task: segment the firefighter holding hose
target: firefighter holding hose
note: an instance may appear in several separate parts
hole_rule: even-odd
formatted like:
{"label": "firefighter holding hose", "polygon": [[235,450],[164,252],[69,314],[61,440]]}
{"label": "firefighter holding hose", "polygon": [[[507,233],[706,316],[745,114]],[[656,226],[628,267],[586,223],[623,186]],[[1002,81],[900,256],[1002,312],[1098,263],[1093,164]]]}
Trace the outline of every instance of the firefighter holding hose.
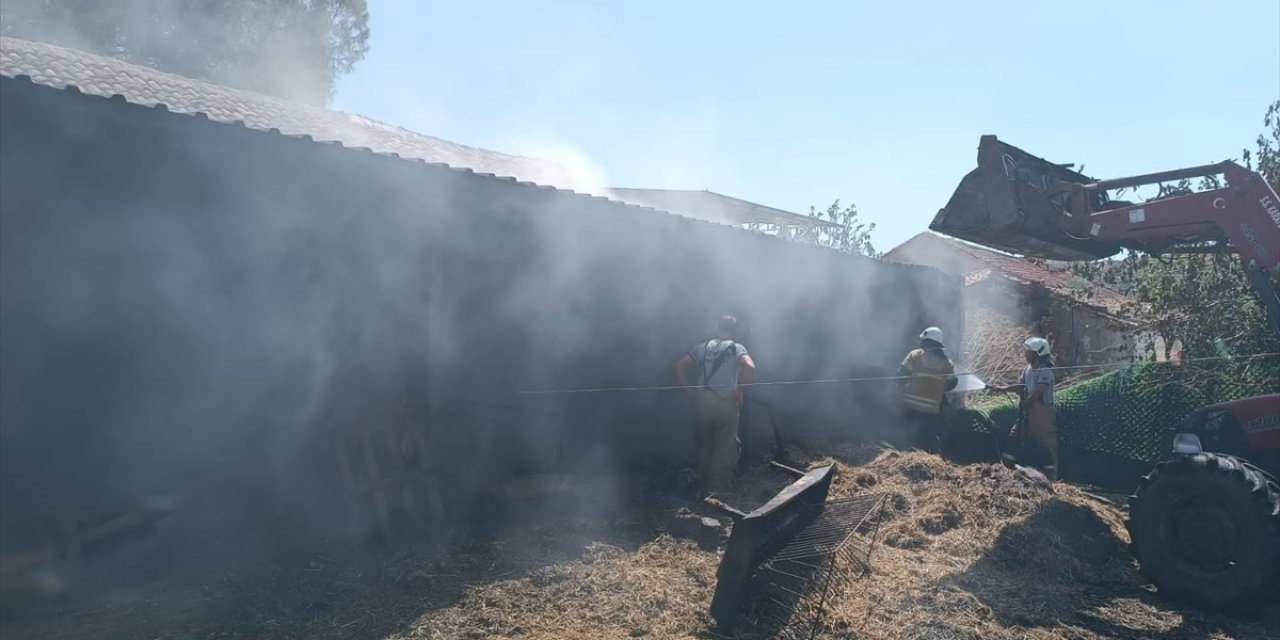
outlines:
{"label": "firefighter holding hose", "polygon": [[[1043,470],[1050,480],[1055,481],[1059,478],[1058,449],[1058,433],[1053,389],[1055,380],[1050,344],[1045,338],[1033,337],[1025,341],[1024,348],[1027,365],[1023,372],[1022,383],[1008,386],[992,386],[987,389],[998,392],[1017,392],[1021,398],[1019,405],[1020,417],[1010,432],[1010,440],[1028,445],[1048,454],[1049,461]],[[1007,461],[1016,462],[1019,456],[1012,454],[1004,454]],[[1019,453],[1025,453],[1026,446],[1018,446]]]}
{"label": "firefighter holding hose", "polygon": [[922,449],[941,453],[941,442],[945,437],[945,419],[942,406],[946,392],[956,387],[958,382],[953,363],[945,351],[942,331],[937,327],[928,327],[919,336],[920,346],[909,352],[900,365],[898,372],[902,385],[901,401],[907,438]]}

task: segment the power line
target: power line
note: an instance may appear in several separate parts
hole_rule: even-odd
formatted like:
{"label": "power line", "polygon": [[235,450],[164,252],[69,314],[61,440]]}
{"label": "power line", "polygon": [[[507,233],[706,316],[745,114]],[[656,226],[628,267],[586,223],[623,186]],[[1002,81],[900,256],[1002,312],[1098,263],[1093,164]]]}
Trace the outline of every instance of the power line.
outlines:
{"label": "power line", "polygon": [[[777,386],[794,386],[896,381],[909,379],[913,376],[895,376],[787,381],[757,382],[746,384],[643,386],[545,390],[533,390],[517,391],[516,395],[564,395],[615,392],[663,391],[692,390],[706,388],[754,387]],[[1171,366],[1188,363],[1230,360],[1258,360],[1280,357],[1280,352],[1236,356],[1214,356],[1195,358],[1183,358],[1177,362],[1161,363]],[[1112,363],[1088,365],[1060,366],[1052,367],[1056,371],[1086,369],[1103,369],[1131,367],[1141,363]],[[963,372],[954,374],[958,376],[976,376],[977,372]]]}

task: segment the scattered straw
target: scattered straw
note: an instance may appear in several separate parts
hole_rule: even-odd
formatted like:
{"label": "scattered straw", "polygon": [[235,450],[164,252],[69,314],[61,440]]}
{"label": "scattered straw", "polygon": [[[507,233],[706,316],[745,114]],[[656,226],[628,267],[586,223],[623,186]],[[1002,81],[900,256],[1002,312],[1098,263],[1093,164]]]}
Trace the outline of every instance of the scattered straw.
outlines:
{"label": "scattered straw", "polygon": [[[830,493],[834,499],[873,489],[891,494],[888,516],[872,561],[873,573],[834,597],[828,608],[823,637],[1040,639],[1061,638],[1265,638],[1277,630],[1258,623],[1178,610],[1147,591],[1127,553],[1120,513],[1067,485],[1043,486],[997,465],[951,466],[933,455],[887,451],[870,461],[866,447],[850,447],[831,457],[803,460],[809,464],[836,464],[838,473]],[[594,550],[583,560],[557,568],[553,581],[532,577],[479,587],[455,607],[425,614],[406,638],[484,637],[503,638],[669,638],[712,637],[705,612],[714,586],[716,555],[665,536],[632,553]],[[749,628],[738,637],[756,638]],[[792,618],[807,621],[808,610]],[[804,456],[792,449],[793,460]]]}
{"label": "scattered straw", "polygon": [[[707,611],[714,588],[719,553],[668,533],[632,525],[628,535],[618,535],[617,517],[593,523],[549,513],[538,522],[495,534],[495,539],[439,557],[405,553],[394,558],[334,560],[321,569],[273,568],[242,576],[233,584],[205,584],[192,589],[167,587],[141,604],[49,613],[5,633],[5,637],[352,638],[399,640],[490,638],[508,639],[715,638]],[[1120,512],[1068,485],[1044,486],[997,465],[953,466],[932,455],[840,446],[821,448],[831,456],[813,459],[797,448],[786,451],[791,465],[837,464],[832,499],[872,490],[891,494],[870,574],[832,596],[820,637],[876,639],[1059,639],[1142,638],[1246,640],[1280,636],[1275,611],[1260,621],[1218,616],[1173,606],[1149,591],[1128,554]],[[781,472],[761,468],[727,502],[750,509],[790,480]],[[674,495],[649,502],[650,522],[669,522],[679,506],[723,518],[723,514]],[[738,636],[750,640],[763,636],[747,628]]]}

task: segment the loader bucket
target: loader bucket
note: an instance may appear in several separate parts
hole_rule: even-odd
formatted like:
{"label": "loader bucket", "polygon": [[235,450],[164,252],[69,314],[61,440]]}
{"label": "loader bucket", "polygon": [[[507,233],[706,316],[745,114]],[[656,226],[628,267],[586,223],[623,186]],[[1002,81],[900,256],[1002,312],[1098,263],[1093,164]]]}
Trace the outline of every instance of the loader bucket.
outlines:
{"label": "loader bucket", "polygon": [[[1081,184],[1094,183],[1092,178],[1034,156],[998,140],[995,136],[987,135],[981,137],[978,153],[978,167],[965,176],[945,207],[940,210],[929,227],[933,231],[971,242],[1017,254],[1055,260],[1086,261],[1109,257],[1119,252],[1119,245],[1071,235],[1066,231],[1071,220],[1069,212],[1070,195],[1064,192],[1053,194],[1050,189],[1060,181]],[[1105,192],[1090,193],[1093,210],[1106,209],[1107,196]]]}

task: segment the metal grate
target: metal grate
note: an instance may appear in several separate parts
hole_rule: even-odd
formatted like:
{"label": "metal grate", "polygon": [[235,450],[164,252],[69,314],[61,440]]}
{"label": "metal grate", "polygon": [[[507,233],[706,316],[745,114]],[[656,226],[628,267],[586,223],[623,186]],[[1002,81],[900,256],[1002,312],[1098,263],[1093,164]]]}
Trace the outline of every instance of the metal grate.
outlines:
{"label": "metal grate", "polygon": [[827,465],[804,472],[773,464],[799,477],[765,504],[747,514],[717,502],[718,506],[728,509],[735,519],[732,531],[717,573],[717,584],[710,612],[722,631],[729,632],[735,625],[741,609],[749,594],[752,576],[756,574],[761,564],[819,515],[823,508],[834,472],[834,465]]}
{"label": "metal grate", "polygon": [[742,616],[755,628],[777,638],[815,638],[832,595],[838,587],[866,575],[870,569],[870,557],[878,535],[881,511],[886,499],[886,494],[868,494],[826,503],[819,514],[765,561],[752,577],[750,590],[754,595]]}
{"label": "metal grate", "polygon": [[[732,634],[739,621],[752,627],[752,637],[785,638],[805,637],[802,627],[808,627],[808,637],[813,639],[825,614],[828,599],[836,583],[859,578],[869,571],[870,555],[875,544],[887,493],[866,494],[828,502],[827,496],[835,468],[830,464],[803,472],[775,462],[771,465],[799,477],[765,504],[748,514],[712,499],[707,501],[730,512],[736,520],[717,574],[717,586],[710,610],[722,634]],[[807,625],[796,623],[807,617],[812,621]]]}
{"label": "metal grate", "polygon": [[885,498],[885,494],[868,494],[847,499],[828,502],[815,520],[799,531],[785,546],[772,556],[772,562],[802,559],[834,554],[843,546],[849,543],[853,534],[867,524],[869,519],[876,515]]}

